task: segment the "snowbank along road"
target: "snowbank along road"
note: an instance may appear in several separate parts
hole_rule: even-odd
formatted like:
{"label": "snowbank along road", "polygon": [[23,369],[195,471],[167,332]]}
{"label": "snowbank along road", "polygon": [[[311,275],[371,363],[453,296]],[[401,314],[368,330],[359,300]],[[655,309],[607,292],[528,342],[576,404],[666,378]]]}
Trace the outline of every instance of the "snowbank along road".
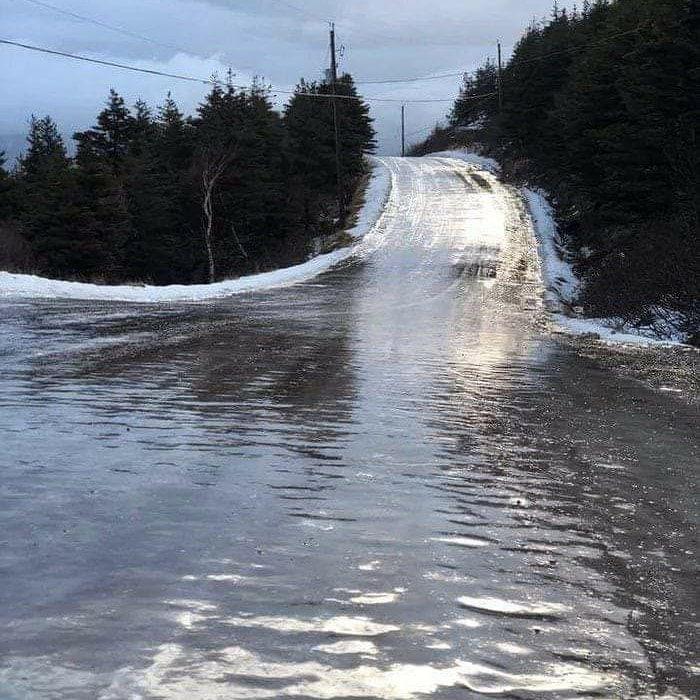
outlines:
{"label": "snowbank along road", "polygon": [[541,284],[530,224],[518,196],[485,171],[447,158],[383,159],[394,183],[384,214],[351,255],[332,270],[298,285],[193,304],[135,306],[120,302],[4,298],[0,303],[0,565],[0,697],[93,699],[370,698],[680,698],[694,695],[693,480],[697,462],[696,413],[666,396],[603,372],[548,335],[540,321]]}

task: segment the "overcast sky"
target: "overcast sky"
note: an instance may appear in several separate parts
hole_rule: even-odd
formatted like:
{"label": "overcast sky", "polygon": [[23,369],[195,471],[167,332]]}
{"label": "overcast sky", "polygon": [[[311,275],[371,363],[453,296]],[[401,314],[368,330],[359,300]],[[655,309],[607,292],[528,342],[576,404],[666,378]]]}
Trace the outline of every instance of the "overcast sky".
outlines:
{"label": "overcast sky", "polygon": [[[279,89],[290,89],[300,77],[317,78],[328,62],[328,20],[334,20],[342,53],[341,68],[354,74],[365,97],[453,99],[460,81],[457,77],[403,84],[361,85],[362,81],[425,76],[473,69],[490,56],[495,58],[495,40],[501,37],[507,54],[532,19],[548,15],[553,0],[303,0],[59,0],[0,0],[0,38],[168,72],[206,78],[215,72],[222,76],[230,66],[237,75],[236,83],[246,84],[253,75],[260,75]],[[29,114],[51,114],[67,135],[92,123],[111,86],[132,102],[139,97],[156,106],[170,90],[184,111],[191,112],[206,92],[206,86],[97,66],[0,45],[0,137],[13,149],[10,140],[25,132]],[[371,103],[383,153],[394,153],[399,146],[400,104]],[[415,141],[448,112],[451,103],[415,104],[407,103],[407,131]],[[152,40],[147,41],[63,15],[38,3],[42,2],[109,24]]]}

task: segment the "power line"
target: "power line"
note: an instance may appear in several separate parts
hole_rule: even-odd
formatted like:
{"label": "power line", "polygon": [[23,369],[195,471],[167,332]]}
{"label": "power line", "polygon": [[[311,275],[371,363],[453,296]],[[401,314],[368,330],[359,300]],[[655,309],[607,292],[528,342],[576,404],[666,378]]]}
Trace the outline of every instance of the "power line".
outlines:
{"label": "power line", "polygon": [[463,71],[447,73],[431,76],[417,77],[373,80],[357,80],[356,85],[376,85],[400,83],[407,83],[428,81],[463,76],[466,71],[462,70]]}
{"label": "power line", "polygon": [[[162,42],[118,26],[62,8],[41,0],[23,0],[26,2],[47,9],[83,22],[89,23],[151,44],[189,54],[197,53],[167,42]],[[404,78],[368,80],[356,80],[355,85],[369,85],[400,84],[429,81],[462,76],[467,72],[460,70],[431,76],[419,76]],[[528,65],[555,56],[584,49],[593,46],[600,45],[604,42],[591,42],[578,46],[574,46],[522,61],[518,61],[518,65]],[[286,0],[269,0],[269,1],[293,10],[298,13],[321,22],[331,24],[331,20],[326,19]],[[633,29],[609,35],[606,40],[636,33],[640,30],[641,25]],[[137,69],[119,65],[122,69],[133,70]],[[200,80],[195,78],[186,78],[190,80]]]}
{"label": "power line", "polygon": [[[214,78],[207,79],[179,74],[170,73],[153,69],[142,68],[121,63],[88,57],[80,55],[17,42],[5,39],[0,39],[0,44],[16,47],[45,54],[67,58],[75,60],[119,69],[134,72],[198,83],[215,85],[219,82]],[[455,97],[445,98],[409,99],[389,98],[369,98],[347,95],[336,95],[308,92],[301,92],[290,90],[283,90],[268,86],[273,93],[292,95],[301,95],[313,98],[328,99],[336,99],[365,102],[398,103],[440,103],[453,102]],[[231,85],[235,88],[245,90],[249,86]]]}
{"label": "power line", "polygon": [[406,138],[409,139],[425,132],[436,128],[437,124],[431,124],[406,134]]}
{"label": "power line", "polygon": [[298,13],[307,17],[327,24],[331,24],[332,20],[327,18],[323,18],[318,15],[316,15],[301,7],[289,2],[286,0],[269,0],[269,1],[282,6],[289,8]]}
{"label": "power line", "polygon": [[46,54],[64,57],[95,64],[118,68],[124,70],[172,78],[180,80],[205,84],[212,84],[216,82],[212,79],[203,79],[177,74],[169,73],[152,69],[141,68],[115,62],[92,58],[51,49],[25,44],[4,39],[0,39],[0,44],[17,47]]}
{"label": "power line", "polygon": [[[418,82],[437,80],[453,77],[460,77],[469,71],[461,70],[462,71],[448,72],[432,76],[414,77],[390,79],[366,80],[359,79],[354,82],[358,85],[368,85],[395,84]],[[605,43],[599,41],[572,47],[552,52],[536,57],[522,61],[518,61],[518,65],[530,64],[546,59],[550,57],[584,49],[593,46],[597,46]],[[641,27],[609,35],[606,39],[611,39],[635,33],[639,31]]]}
{"label": "power line", "polygon": [[[197,54],[194,51],[169,43],[156,40],[148,36],[134,32],[119,26],[108,23],[96,18],[87,16],[62,8],[41,0],[24,0],[24,2],[46,9],[82,22],[88,23],[108,30],[164,48],[172,49],[185,54]],[[461,76],[465,71],[461,71],[432,76],[397,79],[375,80],[362,80],[354,81],[358,85],[371,85],[394,84],[428,81]],[[311,18],[325,23],[330,21],[308,12],[302,8],[284,0],[268,0]]]}
{"label": "power line", "polygon": [[194,53],[175,45],[156,40],[144,35],[136,33],[118,26],[94,18],[81,15],[72,11],[61,8],[41,0],[23,0],[26,2],[55,12],[72,18],[76,20],[92,24],[99,27],[104,28],[117,33],[165,48],[172,49],[184,53]]}
{"label": "power line", "polygon": [[[41,0],[23,0],[29,3],[55,12],[69,17],[76,20],[87,23],[119,33],[123,35],[143,41],[164,48],[166,48],[190,55],[201,55],[199,52],[168,43],[159,41],[145,35],[133,32],[120,26],[110,24],[101,20],[95,18],[82,15],[56,6]],[[243,70],[255,72],[255,69],[249,66],[238,66]]]}
{"label": "power line", "polygon": [[[583,50],[590,47],[601,46],[605,44],[609,40],[636,33],[642,29],[641,25],[633,29],[608,35],[603,41],[592,42],[578,46],[574,46],[564,49],[547,53],[530,59],[522,60],[517,61],[517,65],[524,65],[534,63],[555,56],[575,51]],[[511,62],[513,57],[510,58]]]}
{"label": "power line", "polygon": [[[168,43],[159,41],[116,25],[111,24],[95,18],[82,15],[72,11],[61,8],[41,0],[24,0],[24,2],[47,9],[79,21],[88,23],[133,38],[164,48],[173,49],[182,53],[191,54],[196,52]],[[463,72],[447,73],[442,75],[396,79],[355,81],[357,85],[371,85],[394,84],[428,81],[463,75]],[[294,10],[311,18],[324,22],[330,22],[330,20],[323,20],[319,17],[311,14],[299,7],[283,0],[270,0],[270,1]]]}

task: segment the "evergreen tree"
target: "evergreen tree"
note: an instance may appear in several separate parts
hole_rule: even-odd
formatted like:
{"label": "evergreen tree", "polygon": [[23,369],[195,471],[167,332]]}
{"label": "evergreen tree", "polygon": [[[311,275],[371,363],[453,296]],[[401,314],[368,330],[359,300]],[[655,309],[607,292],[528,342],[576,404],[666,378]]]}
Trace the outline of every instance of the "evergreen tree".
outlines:
{"label": "evergreen tree", "polygon": [[69,161],[63,139],[54,121],[48,116],[40,119],[32,115],[30,122],[30,127],[27,139],[28,150],[20,157],[19,164],[24,179],[41,181],[46,184],[52,176],[60,177],[69,166]]}
{"label": "evergreen tree", "polygon": [[20,205],[18,216],[41,270],[48,273],[69,272],[63,262],[74,245],[70,229],[67,222],[70,217],[70,209],[74,180],[64,142],[54,121],[48,116],[41,118],[31,116],[26,152],[19,158],[19,187],[18,198]]}
{"label": "evergreen tree", "polygon": [[132,229],[125,253],[125,264],[130,278],[162,284],[190,281],[193,273],[195,255],[188,217],[188,209],[195,206],[190,180],[191,146],[188,127],[173,100],[168,96],[166,103],[159,111],[157,121],[143,102],[137,102],[134,108],[134,121],[124,177]]}
{"label": "evergreen tree", "polygon": [[17,219],[18,213],[18,201],[15,177],[5,169],[6,160],[4,151],[0,151],[0,270],[15,272],[20,272],[34,269],[34,257],[31,247],[23,233],[22,226]]}
{"label": "evergreen tree", "polygon": [[319,218],[324,214],[330,218],[324,211],[335,198],[337,175],[335,155],[333,116],[330,102],[320,98],[308,97],[319,92],[319,86],[315,83],[306,83],[303,79],[297,87],[296,91],[285,110],[284,119],[287,135],[290,160],[290,174],[295,200],[298,204],[297,221],[308,237],[319,222]]}
{"label": "evergreen tree", "polygon": [[[269,265],[272,261],[272,252],[284,239],[287,220],[286,206],[288,198],[285,177],[283,125],[279,116],[271,107],[268,88],[255,83],[250,90],[236,90],[229,80],[226,84],[214,86],[193,120],[196,147],[194,185],[201,193],[205,181],[212,185],[212,231],[218,275],[231,275]],[[212,184],[211,178],[218,169],[222,169]]]}
{"label": "evergreen tree", "polygon": [[72,243],[70,254],[65,257],[62,269],[57,270],[60,277],[70,276],[112,283],[124,280],[130,276],[131,269],[127,254],[133,235],[132,222],[123,186],[115,179],[111,171],[99,162],[84,161],[75,173],[75,184],[70,219],[63,223]]}
{"label": "evergreen tree", "polygon": [[[0,218],[10,217],[15,241],[26,238],[34,254],[32,266],[51,276],[109,281],[130,279],[162,283],[202,281],[284,264],[304,258],[311,235],[323,230],[322,217],[332,229],[336,215],[333,122],[330,96],[304,100],[314,107],[306,116],[298,114],[292,139],[285,120],[272,108],[268,88],[256,82],[248,91],[234,88],[230,79],[214,86],[193,119],[186,119],[169,94],[155,116],[143,101],[138,100],[131,111],[113,89],[93,128],[75,134],[77,150],[75,161],[68,158],[60,133],[50,118],[31,120],[27,151],[12,177],[0,167]],[[364,153],[374,148],[374,134],[366,105],[358,99],[351,77],[343,76],[336,87],[338,93],[354,99],[338,101],[341,141],[343,197],[348,197],[364,171]],[[315,202],[307,218],[298,214],[305,197]],[[326,82],[311,89],[329,96],[331,88]],[[18,195],[6,197],[7,182]]]}
{"label": "evergreen tree", "polygon": [[332,95],[337,93],[336,105],[338,120],[340,179],[344,208],[348,202],[360,176],[365,172],[365,155],[374,151],[376,147],[375,135],[367,104],[359,98],[352,76],[345,74],[339,78],[335,88],[327,81],[320,83],[307,83],[302,80],[285,110],[284,119],[288,139],[290,158],[290,171],[294,189],[300,203],[297,218],[307,231],[316,226],[320,218],[327,221],[337,214],[336,207],[338,174],[336,165],[335,132]]}
{"label": "evergreen tree", "polygon": [[449,116],[450,123],[454,126],[470,126],[474,124],[483,125],[484,120],[491,118],[496,114],[497,100],[494,95],[498,88],[498,69],[489,59],[486,64],[480,67],[472,74],[465,74],[459,95]]}
{"label": "evergreen tree", "polygon": [[133,108],[133,116],[129,115],[131,120],[131,128],[127,134],[126,149],[126,155],[134,157],[146,157],[152,154],[158,130],[158,127],[153,117],[150,107],[143,100],[137,100]]}
{"label": "evergreen tree", "polygon": [[[569,13],[555,5],[549,22],[533,25],[517,46],[504,72],[505,103],[502,115],[485,115],[488,128],[483,131],[506,164],[506,171],[544,186],[553,196],[562,229],[572,249],[581,251],[577,265],[586,285],[582,300],[591,313],[647,322],[661,306],[681,315],[688,327],[700,325],[697,242],[699,197],[697,137],[700,51],[700,9],[690,0],[598,0],[584,3],[581,12]],[[469,76],[451,115],[453,125],[468,123],[476,115],[465,98],[477,93],[476,80]]]}
{"label": "evergreen tree", "polygon": [[[136,103],[137,117],[132,116],[123,99],[115,90],[110,90],[105,109],[99,114],[94,128],[74,134],[77,145],[78,184],[81,213],[85,220],[86,229],[93,232],[91,249],[95,256],[94,265],[85,255],[77,265],[83,274],[100,275],[110,278],[122,275],[134,276],[143,270],[134,257],[139,255],[138,242],[139,235],[130,215],[131,194],[137,190],[129,187],[129,178],[147,158],[155,132],[149,110],[143,102]],[[109,207],[113,207],[113,218],[109,218]],[[102,225],[102,233],[97,229]]]}
{"label": "evergreen tree", "polygon": [[[77,143],[77,161],[80,165],[85,161],[93,162],[100,161],[110,168],[115,175],[120,174],[125,159],[129,151],[134,133],[134,118],[130,113],[122,97],[112,89],[109,94],[106,107],[98,116],[96,125],[91,129],[82,132],[78,132],[73,136]],[[146,116],[143,112],[140,116],[142,128]]]}
{"label": "evergreen tree", "polygon": [[194,135],[192,126],[186,121],[183,114],[179,109],[176,103],[168,92],[165,102],[159,109],[156,123],[157,131],[157,149],[161,160],[168,171],[172,173],[182,173],[190,167],[194,147],[193,140]]}
{"label": "evergreen tree", "polygon": [[[338,80],[335,87],[335,93],[348,99],[337,100],[337,104],[339,120],[339,135],[342,175],[342,179],[348,196],[354,187],[357,178],[366,171],[365,155],[372,153],[376,150],[376,136],[372,123],[369,106],[360,98],[351,75],[343,74]],[[329,88],[328,84],[324,82],[321,86],[320,94],[328,94]]]}
{"label": "evergreen tree", "polygon": [[0,221],[8,219],[14,214],[16,204],[13,197],[14,183],[13,179],[10,175],[6,168],[6,155],[4,151],[0,151]]}

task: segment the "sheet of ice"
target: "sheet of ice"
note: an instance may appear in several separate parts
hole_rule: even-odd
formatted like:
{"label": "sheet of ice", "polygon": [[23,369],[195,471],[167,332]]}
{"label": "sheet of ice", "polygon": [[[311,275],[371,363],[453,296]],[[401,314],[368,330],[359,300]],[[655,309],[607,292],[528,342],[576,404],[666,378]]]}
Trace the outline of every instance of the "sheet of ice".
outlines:
{"label": "sheet of ice", "polygon": [[358,595],[351,598],[351,602],[358,604],[371,605],[377,605],[395,602],[399,596],[399,592],[385,592],[371,593],[371,592]]}
{"label": "sheet of ice", "polygon": [[[11,273],[0,271],[0,298],[9,297],[119,301],[138,303],[164,303],[202,301],[244,293],[288,286],[308,280],[324,272],[353,255],[356,246],[352,246],[318,256],[302,264],[273,271],[210,284],[156,286],[102,285],[54,280],[31,275]],[[365,196],[365,203],[360,212],[356,225],[347,233],[358,242],[371,231],[381,216],[391,188],[391,175],[381,159],[372,158],[373,169]]]}
{"label": "sheet of ice", "polygon": [[[559,239],[559,234],[552,207],[545,192],[523,186],[520,191],[530,213],[537,242],[542,274],[546,289],[545,298],[557,324],[567,332],[575,334],[597,334],[604,342],[615,343],[674,345],[682,344],[683,339],[678,333],[671,339],[662,339],[654,335],[653,330],[618,329],[614,319],[571,317],[563,311],[573,305],[581,287],[581,283],[574,273],[571,264],[565,260],[565,250]],[[442,157],[455,159],[476,165],[493,174],[499,174],[502,168],[496,160],[465,149],[458,149],[453,151],[435,152],[430,157]]]}
{"label": "sheet of ice", "polygon": [[491,542],[482,538],[458,536],[450,536],[448,537],[439,537],[431,538],[431,541],[443,543],[450,545],[459,546],[469,548],[479,548],[488,546]]}
{"label": "sheet of ice", "polygon": [[373,656],[379,654],[379,649],[373,642],[364,640],[350,640],[348,641],[341,641],[319,645],[313,648],[316,651],[320,651],[327,654],[339,655],[354,654],[365,654]]}
{"label": "sheet of ice", "polygon": [[267,616],[253,616],[249,617],[235,617],[224,619],[226,624],[236,627],[266,629],[281,632],[318,632],[339,636],[362,637],[373,637],[401,630],[395,625],[378,623],[368,617],[360,616],[356,617],[344,616],[338,616],[330,618],[310,618],[304,619]]}
{"label": "sheet of ice", "polygon": [[372,654],[363,664],[339,667],[330,665],[323,655],[333,651],[326,645],[315,649],[320,652],[319,658],[301,662],[268,659],[251,650],[238,646],[218,648],[213,652],[170,643],[157,648],[149,666],[140,669],[125,667],[116,673],[112,684],[100,696],[101,700],[117,700],[122,698],[152,696],[171,699],[212,700],[222,699],[303,697],[330,700],[338,697],[379,698],[386,700],[416,700],[453,690],[459,695],[499,696],[558,697],[602,696],[604,690],[617,688],[618,678],[613,673],[566,662],[553,662],[537,672],[510,673],[494,666],[458,659],[439,665],[408,663],[379,664],[371,662]]}
{"label": "sheet of ice", "polygon": [[505,616],[520,617],[545,617],[558,617],[568,609],[564,605],[556,603],[523,601],[519,602],[487,596],[480,597],[461,596],[457,602],[464,608],[481,612]]}

